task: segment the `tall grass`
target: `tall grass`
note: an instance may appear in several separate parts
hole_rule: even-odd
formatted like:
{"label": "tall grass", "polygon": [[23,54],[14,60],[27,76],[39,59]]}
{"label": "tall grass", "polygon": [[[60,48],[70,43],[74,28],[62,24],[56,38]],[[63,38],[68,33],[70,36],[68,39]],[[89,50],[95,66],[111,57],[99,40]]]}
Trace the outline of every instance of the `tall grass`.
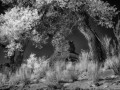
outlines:
{"label": "tall grass", "polygon": [[10,85],[14,85],[22,83],[26,83],[30,82],[31,72],[30,68],[27,67],[27,65],[23,64],[17,71],[10,76],[9,83]]}
{"label": "tall grass", "polygon": [[9,80],[7,82],[5,78],[4,80],[3,77],[6,78],[5,75],[1,74],[0,75],[1,83],[5,84],[4,83],[6,82],[10,84],[8,85],[14,85],[24,83],[22,84],[31,83],[36,83],[40,81],[41,82],[44,78],[44,83],[48,84],[49,85],[58,85],[60,81],[65,82],[72,82],[76,80],[80,80],[82,79],[89,78],[89,73],[93,72],[94,68],[94,65],[91,60],[90,62],[89,59],[90,57],[88,52],[82,51],[80,55],[79,54],[79,59],[77,63],[72,63],[71,61],[67,61],[67,62],[63,60],[59,60],[61,59],[55,61],[54,63],[54,67],[52,68],[49,67],[49,60],[44,57],[40,57],[38,58],[34,55],[36,54],[31,54],[30,56],[26,61],[26,63],[23,63],[19,69],[14,73],[13,73],[9,76]]}
{"label": "tall grass", "polygon": [[76,63],[75,68],[76,71],[79,72],[79,79],[86,79],[84,78],[89,79],[94,78],[92,76],[95,69],[95,64],[91,61],[93,60],[89,60],[91,59],[90,55],[91,56],[89,52],[84,51],[83,50],[79,56],[79,63]]}
{"label": "tall grass", "polygon": [[[88,79],[92,79],[93,77],[94,71],[96,66],[95,65],[92,61],[90,55],[90,53],[86,51],[81,51],[81,53],[79,55],[79,60],[75,63],[74,63],[70,61],[61,60],[59,57],[57,61],[56,59],[53,66],[53,68],[50,68],[49,63],[49,59],[47,59],[44,57],[39,57],[39,58],[34,55],[36,54],[31,54],[29,58],[26,61],[26,62],[21,65],[21,66],[16,72],[9,75],[9,79],[7,81],[7,78],[5,74],[0,74],[0,84],[3,85],[7,82],[10,85],[14,85],[24,83],[22,84],[35,83],[42,82],[48,85],[59,85],[61,81],[62,82],[73,82],[77,80]],[[106,70],[109,67],[113,68],[114,71],[118,73],[119,63],[120,65],[118,56],[114,56],[107,58],[107,59],[104,66],[105,66]],[[107,45],[108,47],[108,44]]]}
{"label": "tall grass", "polygon": [[73,63],[69,61],[67,62],[66,62],[62,60],[63,61],[56,60],[56,62],[54,64],[54,69],[52,70],[48,70],[46,76],[47,84],[49,81],[49,84],[53,84],[51,83],[57,84],[61,81],[68,82],[73,82],[77,80],[87,79],[91,79],[93,78],[92,76],[95,69],[95,66],[93,62],[91,61],[90,60],[90,53],[86,52],[87,51],[82,51],[80,55],[79,54],[79,59],[77,63]]}
{"label": "tall grass", "polygon": [[35,82],[36,82],[45,76],[45,73],[48,67],[47,68],[48,64],[48,61],[44,59],[46,58],[44,57],[38,58],[34,55],[36,54],[31,54],[30,56],[26,61],[26,63],[23,63],[19,69],[17,69],[15,73],[11,73],[11,75],[9,75],[9,79],[7,81],[6,78],[7,80],[6,76],[8,76],[8,74],[4,74],[0,73],[0,84],[3,84],[8,83],[10,85],[14,85],[23,83],[24,84]]}

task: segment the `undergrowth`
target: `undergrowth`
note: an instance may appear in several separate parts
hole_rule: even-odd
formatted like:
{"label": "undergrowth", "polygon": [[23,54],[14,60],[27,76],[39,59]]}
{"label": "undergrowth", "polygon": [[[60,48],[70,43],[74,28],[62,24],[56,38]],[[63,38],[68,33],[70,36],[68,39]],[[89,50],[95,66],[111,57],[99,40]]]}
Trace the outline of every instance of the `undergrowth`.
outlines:
{"label": "undergrowth", "polygon": [[[61,83],[59,82],[72,82],[84,79],[92,79],[93,77],[94,72],[95,68],[95,64],[92,62],[91,57],[89,52],[85,51],[81,51],[81,52],[79,55],[79,59],[76,63],[70,62],[72,61],[68,61],[62,60],[65,58],[55,58],[56,60],[52,63],[54,64],[51,69],[50,65],[50,61],[49,58],[47,59],[44,57],[36,57],[35,54],[31,54],[29,58],[23,63],[19,69],[17,69],[15,73],[11,73],[7,67],[4,67],[1,72],[0,75],[0,86],[6,85],[6,84],[11,86],[13,85],[26,84],[35,83],[39,83],[41,82],[46,84],[47,85],[57,85]],[[116,55],[115,53],[116,47],[113,47],[116,45],[112,45],[110,44],[111,38],[105,36],[103,40],[103,43],[106,50],[107,55],[107,59],[105,61],[104,66],[99,70],[104,71],[108,69],[113,69],[115,75],[120,75],[119,71],[120,69],[120,54]]]}
{"label": "undergrowth", "polygon": [[23,63],[19,69],[14,73],[11,73],[8,78],[7,75],[0,73],[0,84],[5,85],[5,84],[12,85],[17,85],[23,83],[23,84],[30,83],[36,83],[43,82],[47,84],[47,85],[52,84],[56,85],[57,84],[60,82],[72,82],[76,80],[80,80],[85,78],[89,78],[89,73],[91,73],[92,72],[94,67],[93,68],[94,63],[93,65],[92,61],[89,61],[89,53],[84,51],[79,55],[79,59],[77,63],[72,63],[71,61],[67,61],[67,62],[62,60],[60,61],[56,61],[54,64],[54,68],[50,68],[49,64],[49,60],[44,57],[40,57],[38,58],[34,55],[36,54],[31,54],[29,58],[26,61],[26,63]]}

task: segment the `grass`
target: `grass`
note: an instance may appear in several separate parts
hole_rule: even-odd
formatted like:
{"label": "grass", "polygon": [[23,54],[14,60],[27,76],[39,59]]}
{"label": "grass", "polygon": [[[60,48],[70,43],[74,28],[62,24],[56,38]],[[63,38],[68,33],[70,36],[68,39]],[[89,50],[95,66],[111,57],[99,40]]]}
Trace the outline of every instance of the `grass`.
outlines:
{"label": "grass", "polygon": [[78,80],[84,79],[87,78],[87,79],[91,78],[92,75],[94,70],[94,66],[95,66],[92,61],[89,61],[89,53],[84,51],[79,55],[79,61],[76,63],[75,64],[69,61],[70,62],[66,62],[62,60],[61,61],[57,61],[57,59],[55,64],[54,62],[54,69],[53,67],[51,71],[51,69],[46,72],[46,77],[45,77],[47,84],[49,81],[49,84],[53,84],[52,83],[56,84],[60,82],[60,81],[67,82],[72,82]]}
{"label": "grass", "polygon": [[106,59],[106,61],[104,65],[104,71],[108,69],[113,69],[113,70],[116,75],[120,75],[120,58],[117,56],[113,56],[111,57]]}
{"label": "grass", "polygon": [[[44,57],[39,57],[39,58],[34,55],[36,54],[31,54],[29,58],[27,59],[25,63],[24,62],[18,70],[14,73],[6,73],[5,72],[10,72],[9,69],[4,67],[4,73],[1,73],[0,74],[0,85],[2,86],[6,84],[8,84],[10,86],[16,85],[23,84],[37,83],[42,82],[49,86],[52,85],[56,86],[60,84],[60,82],[73,82],[79,80],[79,81],[83,79],[90,79],[90,81],[93,77],[94,72],[95,68],[95,64],[91,61],[90,60],[90,53],[85,51],[82,51],[80,55],[79,53],[79,61],[78,59],[77,63],[73,63],[69,61],[68,62],[59,59],[55,61],[54,66],[53,68],[50,68],[49,64],[49,60]],[[113,68],[114,72],[119,72],[117,71],[118,69],[120,64],[119,63],[119,57],[117,56],[112,56],[108,58],[107,58],[103,68],[103,72],[104,71],[109,68]]]}
{"label": "grass", "polygon": [[28,66],[24,64],[15,72],[17,73],[15,73],[10,76],[9,83],[11,85],[13,85],[21,83],[25,83],[30,82],[31,75],[32,73],[31,74],[31,69],[27,67]]}
{"label": "grass", "polygon": [[[4,74],[0,73],[0,82],[1,80],[0,84],[5,85],[5,83],[9,84],[10,86],[19,84],[24,83],[24,84],[29,83],[35,82],[41,78],[44,77],[45,73],[47,69],[47,65],[48,63],[45,59],[44,61],[44,57],[40,58],[35,57],[35,56],[36,55],[32,54],[31,53],[30,58],[28,58],[26,63],[22,64],[20,68],[15,71],[17,72],[13,73],[12,73],[9,75],[9,79],[7,80],[6,81],[8,74]],[[10,72],[9,70],[8,72]]]}
{"label": "grass", "polygon": [[54,68],[51,69],[49,66],[49,60],[46,60],[45,57],[38,58],[34,55],[36,54],[31,54],[29,58],[26,61],[26,63],[22,64],[20,68],[14,73],[12,73],[9,77],[9,78],[8,82],[6,82],[6,75],[4,74],[0,74],[1,83],[5,84],[3,83],[6,83],[4,82],[9,83],[9,85],[13,85],[23,83],[28,83],[28,82],[30,83],[40,81],[44,78],[47,82],[52,83],[58,83],[60,81],[64,81],[68,82],[71,81],[78,80],[78,79],[84,72],[88,72],[90,69],[91,65],[94,65],[90,62],[88,62],[89,57],[89,53],[88,53],[84,51],[84,52],[81,53],[79,57],[79,61],[75,64],[73,64],[73,63],[69,61],[70,62],[66,62],[62,60],[61,61],[57,60],[56,61],[54,64]]}

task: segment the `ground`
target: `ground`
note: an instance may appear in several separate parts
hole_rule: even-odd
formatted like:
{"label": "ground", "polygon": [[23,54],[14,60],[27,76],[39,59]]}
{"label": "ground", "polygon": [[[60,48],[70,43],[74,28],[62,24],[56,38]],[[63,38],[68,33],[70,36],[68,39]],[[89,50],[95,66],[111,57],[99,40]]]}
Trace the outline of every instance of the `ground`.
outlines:
{"label": "ground", "polygon": [[[7,86],[1,87],[0,90],[107,90],[105,89],[110,90],[120,90],[120,77],[118,76],[114,77],[116,76],[113,77],[114,74],[112,70],[108,70],[99,74],[100,78],[99,85],[101,86],[96,87],[92,86],[92,82],[91,84],[92,81],[84,78],[84,79],[81,78],[80,80],[76,81],[72,82],[74,81],[68,82],[62,82],[61,85],[60,85],[58,85],[58,89],[53,89],[53,88],[51,89],[50,85],[49,88],[47,83],[49,82],[44,81],[44,78],[43,81],[38,83],[36,82],[37,83],[25,84],[27,85],[22,84],[18,86],[10,86],[12,87]],[[65,88],[60,88],[63,86],[60,86],[63,85],[64,87]]]}

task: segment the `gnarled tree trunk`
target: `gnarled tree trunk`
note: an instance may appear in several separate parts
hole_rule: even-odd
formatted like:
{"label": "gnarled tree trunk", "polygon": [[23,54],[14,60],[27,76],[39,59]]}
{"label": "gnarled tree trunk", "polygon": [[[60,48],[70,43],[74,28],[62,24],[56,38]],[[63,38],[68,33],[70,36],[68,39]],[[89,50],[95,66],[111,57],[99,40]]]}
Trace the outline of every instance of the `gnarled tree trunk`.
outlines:
{"label": "gnarled tree trunk", "polygon": [[93,79],[93,80],[95,84],[98,80],[98,72],[100,68],[100,67],[104,62],[106,58],[106,55],[105,50],[101,42],[100,41],[98,36],[95,31],[94,31],[90,28],[89,21],[89,17],[87,16],[85,16],[84,20],[82,22],[82,27],[80,24],[79,28],[80,32],[84,35],[88,42],[88,45],[90,50],[91,56],[93,58],[91,58],[95,65],[95,69]]}

